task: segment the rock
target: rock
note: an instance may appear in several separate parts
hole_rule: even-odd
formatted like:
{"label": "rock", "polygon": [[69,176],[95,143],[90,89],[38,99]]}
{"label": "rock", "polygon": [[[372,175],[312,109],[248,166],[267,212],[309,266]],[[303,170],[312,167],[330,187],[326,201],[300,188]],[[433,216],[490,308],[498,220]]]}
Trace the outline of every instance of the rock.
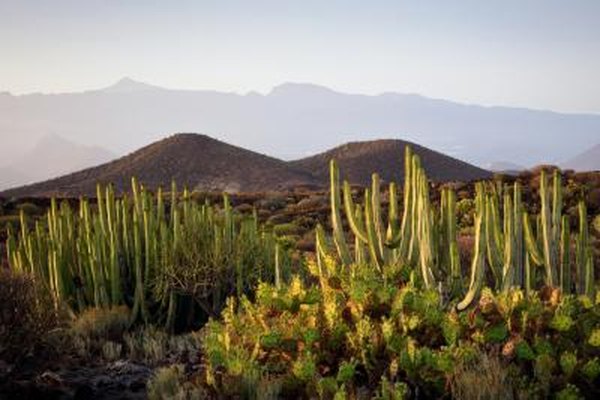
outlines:
{"label": "rock", "polygon": [[47,386],[52,387],[59,387],[63,386],[63,381],[61,377],[57,374],[51,371],[46,371],[36,378],[36,383],[39,385]]}

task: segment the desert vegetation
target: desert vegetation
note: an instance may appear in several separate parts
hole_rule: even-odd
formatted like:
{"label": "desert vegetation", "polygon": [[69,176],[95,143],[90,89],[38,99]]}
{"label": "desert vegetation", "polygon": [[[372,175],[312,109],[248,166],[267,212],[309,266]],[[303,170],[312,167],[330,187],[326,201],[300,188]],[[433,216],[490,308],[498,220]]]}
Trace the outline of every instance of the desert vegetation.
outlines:
{"label": "desert vegetation", "polygon": [[[600,203],[594,176],[583,178],[548,167],[515,177],[499,177],[475,183],[431,184],[418,156],[406,149],[403,186],[391,181],[384,190],[376,173],[365,191],[342,180],[336,160],[331,162],[329,191],[270,195],[211,196],[178,189],[149,191],[133,179],[130,194],[116,195],[111,186],[98,186],[95,199],[51,200],[46,208],[28,201],[12,207],[15,214],[5,217],[6,270],[0,277],[7,298],[3,302],[0,353],[8,390],[25,398],[51,386],[56,396],[97,395],[102,390],[97,381],[71,378],[81,366],[120,385],[109,389],[152,398],[261,398],[380,399],[425,398],[489,399],[500,398],[594,398],[600,395],[600,301],[597,272]],[[17,383],[30,360],[37,360],[33,389]],[[63,370],[50,369],[43,359],[63,359]]]}

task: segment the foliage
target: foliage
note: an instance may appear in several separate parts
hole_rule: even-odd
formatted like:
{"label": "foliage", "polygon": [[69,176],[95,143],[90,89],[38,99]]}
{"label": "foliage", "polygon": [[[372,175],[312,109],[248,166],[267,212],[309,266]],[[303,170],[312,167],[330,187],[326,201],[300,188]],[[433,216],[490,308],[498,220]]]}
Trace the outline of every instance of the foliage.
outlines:
{"label": "foliage", "polygon": [[61,315],[54,309],[50,296],[35,280],[31,275],[4,270],[0,268],[0,359],[10,362],[18,362],[26,355],[34,350],[36,346],[43,343],[48,333],[59,326],[61,322]]}
{"label": "foliage", "polygon": [[[47,287],[56,306],[66,306],[79,313],[89,307],[104,308],[126,305],[132,308],[131,321],[158,322],[173,328],[178,320],[181,326],[218,314],[228,296],[246,294],[261,280],[274,281],[276,274],[283,278],[289,258],[286,251],[281,250],[278,258],[275,254],[277,245],[275,236],[258,226],[257,216],[240,220],[233,211],[226,195],[221,208],[192,201],[187,190],[180,194],[173,183],[169,201],[160,189],[154,196],[132,179],[132,196],[116,197],[111,186],[104,188],[98,185],[95,205],[85,198],[79,201],[79,210],[73,210],[67,201],[60,204],[53,198],[45,219],[30,223],[27,213],[21,210],[19,231],[10,230],[7,241],[8,262],[13,270],[31,273]],[[191,322],[188,318],[197,306],[200,310]]]}
{"label": "foliage", "polygon": [[206,393],[200,388],[195,386],[186,380],[184,365],[176,364],[167,367],[159,368],[151,379],[147,385],[147,395],[150,400],[198,400],[207,398]]}
{"label": "foliage", "polygon": [[[257,385],[274,380],[282,383],[279,395],[283,397],[314,396],[325,393],[352,396],[365,389],[374,396],[393,387],[402,388],[403,395],[414,396],[417,392],[426,397],[441,397],[449,384],[456,398],[507,398],[562,391],[565,395],[579,389],[583,393],[597,393],[598,358],[600,349],[588,343],[594,343],[600,321],[600,305],[585,297],[561,296],[559,291],[528,295],[518,289],[497,294],[485,289],[476,307],[467,313],[459,313],[442,305],[437,291],[420,289],[395,270],[380,275],[367,266],[341,267],[330,258],[323,262],[321,273],[316,263],[308,265],[318,286],[307,285],[297,278],[279,289],[269,284],[260,284],[254,303],[243,297],[238,303],[231,299],[222,316],[222,322],[212,321],[206,326],[203,345],[207,366],[205,384],[227,396],[239,395],[244,390],[241,383],[250,379]],[[555,320],[570,318],[569,328],[557,327]]]}

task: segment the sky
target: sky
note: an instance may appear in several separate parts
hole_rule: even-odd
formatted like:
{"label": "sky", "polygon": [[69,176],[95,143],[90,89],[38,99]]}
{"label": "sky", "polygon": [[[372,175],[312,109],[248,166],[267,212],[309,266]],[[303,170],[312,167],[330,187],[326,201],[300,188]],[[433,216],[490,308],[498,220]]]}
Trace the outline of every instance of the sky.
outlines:
{"label": "sky", "polygon": [[270,1],[134,1],[112,0],[60,1],[0,0],[0,90],[18,94],[37,92],[53,93],[78,91],[106,87],[125,76],[167,88],[204,89],[244,93],[251,91],[266,93],[282,82],[308,82],[323,85],[343,92],[373,94],[388,92],[412,93],[468,103],[549,109],[564,112],[600,112],[600,0],[490,0],[338,1],[334,0]]}

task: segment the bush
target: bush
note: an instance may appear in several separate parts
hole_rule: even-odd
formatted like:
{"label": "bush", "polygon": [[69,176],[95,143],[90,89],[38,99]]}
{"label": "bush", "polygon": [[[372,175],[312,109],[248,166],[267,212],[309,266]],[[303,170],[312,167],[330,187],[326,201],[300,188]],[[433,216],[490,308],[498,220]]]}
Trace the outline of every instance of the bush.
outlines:
{"label": "bush", "polygon": [[185,376],[184,365],[176,364],[171,366],[160,368],[156,372],[147,385],[147,395],[150,400],[170,400],[205,399],[209,396],[200,388],[187,381]]}
{"label": "bush", "polygon": [[593,222],[593,226],[597,234],[598,233],[600,236],[600,215],[596,216]]}
{"label": "bush", "polygon": [[281,224],[273,226],[273,232],[278,236],[282,236],[297,235],[300,231],[299,227],[297,226],[293,223],[284,223],[286,224]]}
{"label": "bush", "polygon": [[42,208],[33,203],[27,202],[19,204],[16,208],[20,211],[23,211],[26,215],[31,216],[36,216],[44,214],[45,210]]}
{"label": "bush", "polygon": [[[276,395],[283,398],[342,397],[364,392],[372,396],[421,396],[425,398],[440,398],[450,386],[457,398],[509,398],[513,396],[543,398],[555,392],[571,393],[571,385],[593,397],[600,394],[595,383],[600,371],[597,328],[600,324],[600,304],[586,297],[561,296],[559,291],[540,292],[528,297],[518,290],[495,295],[490,289],[484,289],[478,306],[468,312],[457,314],[452,303],[445,306],[438,292],[419,289],[402,270],[391,269],[383,276],[369,267],[356,266],[341,268],[329,259],[320,268],[310,263],[309,268],[319,285],[311,286],[296,278],[279,289],[267,284],[258,286],[254,302],[242,297],[237,304],[231,299],[220,322],[212,321],[206,326],[203,346],[207,371],[205,384],[224,396],[247,396],[250,390],[274,381],[280,382]],[[561,354],[575,353],[575,362]]]}
{"label": "bush", "polygon": [[53,302],[47,291],[36,283],[32,276],[0,269],[0,359],[10,362],[18,362],[39,345],[43,343],[48,333],[59,326],[60,318],[53,306]]}
{"label": "bush", "polygon": [[110,309],[94,308],[86,310],[76,319],[71,324],[70,328],[67,333],[67,339],[73,350],[79,357],[92,359],[96,357],[101,356],[107,360],[111,361],[120,357],[122,348],[121,342],[130,324],[130,312],[127,307],[123,306]]}

